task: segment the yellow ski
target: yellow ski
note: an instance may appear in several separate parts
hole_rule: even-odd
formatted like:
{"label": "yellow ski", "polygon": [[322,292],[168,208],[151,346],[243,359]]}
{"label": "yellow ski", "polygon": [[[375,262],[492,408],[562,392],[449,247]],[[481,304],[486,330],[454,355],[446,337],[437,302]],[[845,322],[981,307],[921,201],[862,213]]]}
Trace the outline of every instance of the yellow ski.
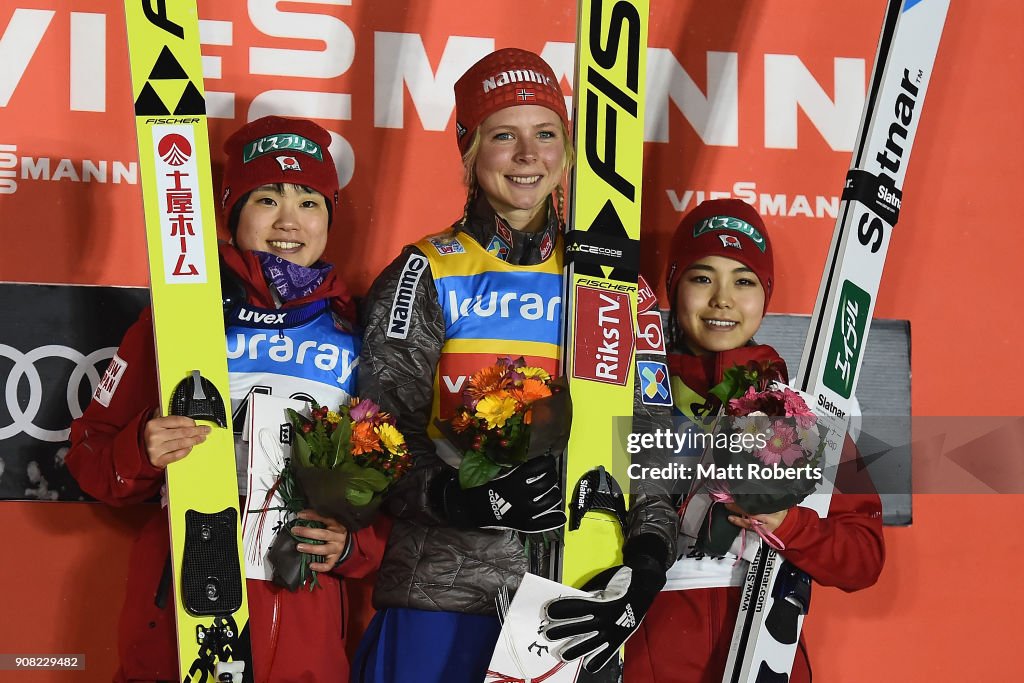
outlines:
{"label": "yellow ski", "polygon": [[251,661],[233,437],[230,420],[229,392],[209,148],[195,0],[126,0],[125,6],[149,260],[160,399],[165,414],[184,414],[212,424],[213,432],[185,458],[166,468],[180,681],[192,683],[207,681],[251,681]]}
{"label": "yellow ski", "polygon": [[640,225],[648,6],[647,0],[579,0],[574,115],[576,162],[572,175],[566,246],[566,342],[563,362],[573,401],[574,420],[565,462],[569,521],[560,564],[562,583],[579,587],[601,570],[621,563],[625,499],[611,472],[614,418],[633,415],[635,330],[640,249]]}

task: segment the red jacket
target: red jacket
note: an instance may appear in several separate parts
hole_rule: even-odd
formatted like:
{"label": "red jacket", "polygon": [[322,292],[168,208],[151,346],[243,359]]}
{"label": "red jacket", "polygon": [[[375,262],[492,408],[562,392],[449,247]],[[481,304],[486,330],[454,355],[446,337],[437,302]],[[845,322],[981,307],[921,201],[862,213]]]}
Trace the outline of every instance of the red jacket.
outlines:
{"label": "red jacket", "polygon": [[[352,545],[348,557],[329,576],[321,577],[319,589],[290,592],[267,581],[247,580],[251,637],[256,681],[348,682],[348,664],[345,648],[347,618],[343,577],[362,578],[379,566],[390,523],[383,518],[376,524],[351,535]],[[164,472],[150,465],[141,441],[144,425],[158,405],[151,311],[147,309],[126,333],[117,354],[127,364],[106,407],[95,399],[72,425],[70,450],[65,461],[83,490],[103,502],[116,506],[139,503],[157,496],[164,481]],[[115,681],[179,680],[171,597],[158,595],[158,587],[169,556],[169,532],[166,514],[158,514],[141,530],[132,550],[125,598],[119,626],[120,669]],[[253,255],[222,247],[226,263],[245,281],[250,304],[274,306]],[[314,295],[290,305],[331,297],[336,311],[348,313],[347,294],[332,273]]]}
{"label": "red jacket", "polygon": [[[637,631],[626,644],[625,683],[721,683],[740,600],[739,586],[679,591],[663,591],[654,602]],[[850,592],[871,586],[877,580],[884,562],[881,502],[876,493],[838,494],[832,495],[828,518],[820,519],[814,510],[797,506],[790,509],[783,523],[773,532],[786,546],[781,555],[811,576],[816,583]],[[671,374],[681,377],[688,387],[703,394],[720,381],[724,370],[751,360],[782,360],[770,346],[748,346],[702,357],[674,354],[669,356]],[[872,491],[870,484],[852,479],[866,477],[858,467],[841,467],[836,489]],[[794,683],[810,682],[810,677],[805,645],[801,641],[790,681]],[[858,457],[853,442],[847,439],[842,460],[852,465]]]}

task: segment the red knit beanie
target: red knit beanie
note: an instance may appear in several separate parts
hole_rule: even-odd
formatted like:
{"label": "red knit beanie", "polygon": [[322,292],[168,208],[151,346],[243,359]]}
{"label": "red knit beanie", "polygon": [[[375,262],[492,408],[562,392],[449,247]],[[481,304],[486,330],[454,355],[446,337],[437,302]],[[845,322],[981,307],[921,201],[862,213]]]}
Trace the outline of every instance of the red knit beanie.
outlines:
{"label": "red knit beanie", "polygon": [[666,270],[667,293],[670,305],[674,307],[677,286],[684,270],[697,260],[709,256],[719,256],[736,260],[751,269],[760,281],[765,293],[765,312],[772,294],[774,282],[774,265],[771,244],[762,218],[749,204],[737,199],[717,199],[703,202],[686,214],[677,228],[672,240]]}
{"label": "red knit beanie", "polygon": [[535,53],[516,48],[505,48],[487,55],[475,64],[455,83],[456,117],[456,130],[460,152],[464,155],[472,140],[474,131],[489,115],[506,108],[519,105],[538,105],[546,107],[558,114],[565,128],[569,128],[564,96],[559,82],[550,66]]}
{"label": "red knit beanie", "polygon": [[222,188],[221,207],[226,221],[230,221],[232,210],[237,202],[249,192],[264,185],[282,183],[306,186],[315,190],[326,198],[330,217],[334,215],[339,200],[339,181],[334,161],[328,149],[331,140],[328,131],[308,120],[266,116],[242,126],[226,140],[223,147],[226,157]]}

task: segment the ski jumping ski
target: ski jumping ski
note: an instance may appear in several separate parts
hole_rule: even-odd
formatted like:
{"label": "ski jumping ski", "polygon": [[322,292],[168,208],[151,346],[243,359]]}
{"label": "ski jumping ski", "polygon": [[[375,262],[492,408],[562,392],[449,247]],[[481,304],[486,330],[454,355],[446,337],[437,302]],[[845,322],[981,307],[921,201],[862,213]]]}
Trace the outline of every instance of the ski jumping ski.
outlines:
{"label": "ski jumping ski", "polygon": [[[819,409],[847,424],[888,246],[900,212],[904,179],[950,0],[889,0],[854,152],[795,386],[813,396]],[[747,573],[723,682],[728,683],[773,683],[789,681],[802,624],[810,603],[810,578],[779,557],[775,551],[762,544]],[[835,482],[827,476],[817,492],[801,503],[825,517]],[[825,451],[825,472],[836,472],[844,438],[831,439]]]}
{"label": "ski jumping ski", "polygon": [[186,683],[251,681],[251,660],[235,459],[231,421],[218,254],[196,0],[128,0],[125,5],[140,171],[144,203],[161,405],[167,414],[186,415],[214,426],[206,441],[195,447],[188,457],[169,466],[166,472],[180,681]]}
{"label": "ski jumping ski", "polygon": [[563,466],[569,507],[569,522],[556,576],[561,582],[578,588],[601,569],[621,563],[625,498],[610,472],[614,416],[631,416],[634,396],[634,360],[640,227],[645,77],[648,4],[645,0],[578,1],[576,67],[573,114],[576,162],[571,174],[565,266],[565,312],[563,374],[568,380],[575,418]]}

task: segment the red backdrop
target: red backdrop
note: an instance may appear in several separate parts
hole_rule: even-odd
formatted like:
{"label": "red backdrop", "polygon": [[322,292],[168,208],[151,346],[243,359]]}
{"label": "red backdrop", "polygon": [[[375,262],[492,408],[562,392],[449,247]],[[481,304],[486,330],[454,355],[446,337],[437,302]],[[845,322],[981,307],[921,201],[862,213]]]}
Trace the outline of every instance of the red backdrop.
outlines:
{"label": "red backdrop", "polygon": [[[570,94],[575,11],[573,2],[468,3],[450,0],[327,0],[300,2],[201,0],[213,149],[241,122],[270,112],[314,118],[338,135],[333,150],[347,184],[328,254],[359,294],[406,241],[450,223],[464,203],[453,129],[451,84],[465,67],[493,48],[515,45],[544,53]],[[715,191],[751,199],[766,216],[777,248],[775,312],[811,312],[881,24],[884,2],[783,0],[769,2],[652,0],[644,205],[644,266],[659,274],[664,241],[684,210]],[[1008,2],[952,3],[904,189],[904,202],[877,302],[876,316],[911,320],[914,415],[1012,415],[1024,412],[1024,401],[995,376],[1016,377],[1023,364],[1015,350],[1024,330],[1014,299],[1023,251],[1014,220],[1021,171],[1024,56],[1016,47],[1024,21],[1024,5]],[[0,182],[0,280],[145,286],[144,241],[121,7],[111,0],[5,0],[0,9]],[[1024,544],[1012,523],[1022,512],[1020,496],[918,495],[912,528],[887,529],[888,563],[878,586],[853,596],[819,589],[807,631],[816,676],[825,681],[1002,679],[1024,601],[1013,568]],[[114,632],[130,538],[151,510],[114,511],[97,505],[0,503],[3,534],[1,651],[87,654],[89,674],[25,674],[25,680],[103,680],[115,664]],[[914,450],[915,468],[926,469],[938,453],[922,446]]]}

